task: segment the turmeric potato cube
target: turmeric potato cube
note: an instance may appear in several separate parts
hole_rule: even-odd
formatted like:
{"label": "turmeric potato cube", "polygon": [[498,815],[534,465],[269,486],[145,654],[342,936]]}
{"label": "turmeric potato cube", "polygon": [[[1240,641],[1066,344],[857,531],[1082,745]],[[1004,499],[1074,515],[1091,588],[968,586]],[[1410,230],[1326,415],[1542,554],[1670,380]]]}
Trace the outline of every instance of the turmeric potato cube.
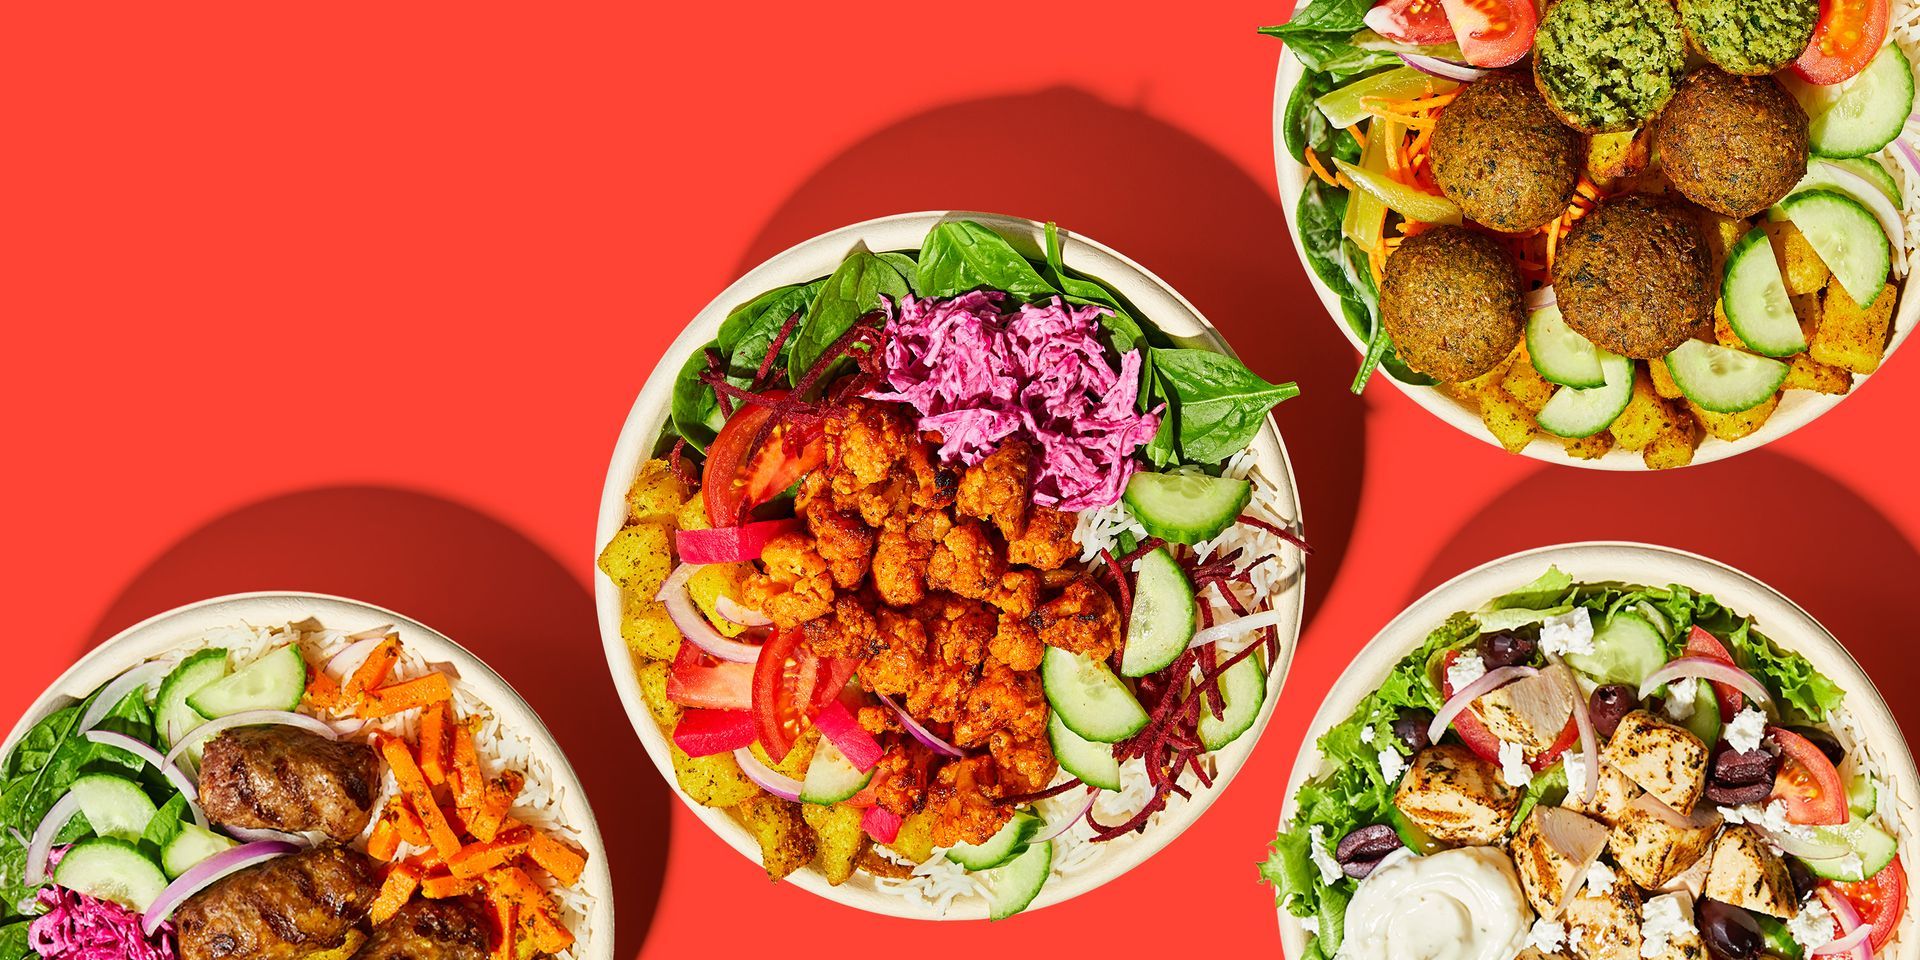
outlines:
{"label": "turmeric potato cube", "polygon": [[1523,342],[1508,367],[1506,375],[1500,380],[1500,387],[1522,405],[1530,415],[1537,415],[1554,393],[1556,387],[1539,374],[1534,366]]}
{"label": "turmeric potato cube", "polygon": [[1789,372],[1782,389],[1793,390],[1809,390],[1825,394],[1839,395],[1849,393],[1854,378],[1849,370],[1819,362],[1803,352],[1788,359]]}
{"label": "turmeric potato cube", "polygon": [[1783,279],[1790,295],[1817,293],[1826,285],[1831,274],[1827,267],[1802,234],[1790,221],[1773,221],[1762,219],[1762,225],[1780,262]]}
{"label": "turmeric potato cube", "polygon": [[862,826],[862,809],[845,804],[826,805],[802,804],[802,817],[815,833],[816,863],[831,885],[839,885],[852,877],[858,862],[868,845],[868,838]]}
{"label": "turmeric potato cube", "polygon": [[599,567],[606,575],[624,588],[651,596],[658,591],[671,569],[670,533],[665,525],[653,523],[628,525],[614,535],[603,549],[599,558]]}
{"label": "turmeric potato cube", "polygon": [[1525,449],[1537,435],[1538,427],[1531,413],[1504,388],[1494,387],[1482,394],[1480,414],[1483,422],[1505,449],[1516,454]]}
{"label": "turmeric potato cube", "polygon": [[1733,329],[1720,301],[1716,301],[1714,307],[1714,335],[1715,341],[1722,346],[1743,350],[1747,348],[1746,344]]}
{"label": "turmeric potato cube", "polygon": [[915,863],[923,863],[933,855],[933,817],[925,812],[915,812],[906,817],[893,843],[885,845],[897,855]]}
{"label": "turmeric potato cube", "polygon": [[710,528],[710,524],[705,511],[704,500],[696,487],[676,514],[675,525],[678,530],[697,530]]}
{"label": "turmeric potato cube", "polygon": [[667,697],[667,686],[670,664],[664,661],[650,660],[636,657],[636,676],[642,697],[655,721],[664,731],[672,731],[681,716],[682,708]]}
{"label": "turmeric potato cube", "polygon": [[684,793],[696,802],[709,807],[726,808],[735,806],[756,797],[764,797],[759,787],[746,777],[731,753],[720,753],[704,757],[691,757],[676,746],[668,744],[677,782]]}
{"label": "turmeric potato cube", "polygon": [[1593,460],[1602,458],[1613,448],[1614,440],[1610,433],[1603,431],[1588,437],[1576,439],[1560,438],[1568,456],[1575,459]]}
{"label": "turmeric potato cube", "polygon": [[1745,438],[1760,429],[1778,406],[1780,396],[1777,392],[1764,402],[1748,410],[1729,414],[1717,413],[1705,409],[1688,401],[1688,407],[1710,435],[1722,440],[1733,441]]}
{"label": "turmeric potato cube", "polygon": [[813,831],[802,817],[798,804],[765,794],[759,794],[740,803],[735,808],[743,823],[760,844],[763,864],[770,879],[777,882],[797,870],[812,863],[815,855],[815,839]]}
{"label": "turmeric potato cube", "polygon": [[1590,137],[1586,168],[1589,178],[1598,181],[1610,181],[1637,174],[1646,168],[1649,158],[1649,136],[1641,135],[1645,130],[1598,134]]}
{"label": "turmeric potato cube", "polygon": [[1650,373],[1636,366],[1632,395],[1627,406],[1609,428],[1614,443],[1626,451],[1639,452],[1648,446],[1653,440],[1672,426],[1673,412],[1668,404],[1657,395]]}
{"label": "turmeric potato cube", "polygon": [[675,473],[666,459],[652,459],[643,463],[628,493],[629,523],[671,523],[688,496],[688,487]]}
{"label": "turmeric potato cube", "polygon": [[[1658,470],[1685,466],[1691,463],[1700,438],[1697,421],[1683,410],[1673,420],[1667,429],[1657,436],[1642,451],[1643,462],[1649,469]],[[1671,401],[1668,409],[1673,409]]]}
{"label": "turmeric potato cube", "polygon": [[1654,358],[1647,361],[1648,372],[1656,395],[1669,400],[1680,399],[1683,395],[1671,375],[1664,358]]}
{"label": "turmeric potato cube", "polygon": [[1834,281],[1827,289],[1821,321],[1808,351],[1814,360],[1864,374],[1874,373],[1881,361],[1888,339],[1892,313],[1897,296],[1897,289],[1889,283],[1868,307],[1862,308]]}
{"label": "turmeric potato cube", "polygon": [[681,641],[681,633],[670,617],[664,604],[648,596],[627,589],[622,596],[621,634],[635,655],[654,660],[671,660],[677,655]]}

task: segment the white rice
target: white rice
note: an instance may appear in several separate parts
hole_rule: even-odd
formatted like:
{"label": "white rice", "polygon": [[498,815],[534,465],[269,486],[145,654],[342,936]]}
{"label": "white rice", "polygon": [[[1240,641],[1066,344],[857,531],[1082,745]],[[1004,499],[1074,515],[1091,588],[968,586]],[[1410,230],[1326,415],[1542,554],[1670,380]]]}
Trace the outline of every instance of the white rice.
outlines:
{"label": "white rice", "polygon": [[[1905,245],[1899,253],[1910,274],[1920,269],[1920,172],[1893,144],[1873,157],[1891,171],[1900,186]],[[1893,0],[1890,9],[1890,33],[1892,38],[1915,64],[1920,64],[1920,58],[1915,55],[1920,49],[1920,4],[1912,0]],[[1920,133],[1911,122],[1900,138],[1912,146],[1913,134]]]}
{"label": "white rice", "polygon": [[[456,717],[475,720],[474,744],[477,760],[490,778],[512,768],[525,775],[525,785],[509,814],[525,824],[583,847],[578,830],[563,819],[563,802],[568,788],[555,774],[551,762],[525,733],[507,729],[490,707],[462,682],[452,664],[429,662],[405,643],[391,674],[394,680],[412,679],[437,669],[454,679],[452,704]],[[230,668],[237,669],[286,643],[297,643],[309,663],[323,669],[335,656],[360,639],[383,637],[392,631],[388,626],[353,634],[327,628],[310,618],[299,623],[271,626],[239,624],[202,633],[185,641],[164,660],[177,661],[198,650],[214,647],[226,648]],[[554,885],[543,872],[530,872],[554,899],[566,927],[574,936],[574,945],[555,955],[558,960],[578,960],[594,939],[591,920],[595,897],[578,884],[572,887]],[[420,710],[413,710],[367,723],[350,736],[360,741],[376,730],[411,740],[417,736]],[[362,848],[379,811],[399,789],[390,770],[384,770],[380,794],[373,808],[377,813],[355,846]],[[400,856],[411,856],[417,850],[402,843]]]}

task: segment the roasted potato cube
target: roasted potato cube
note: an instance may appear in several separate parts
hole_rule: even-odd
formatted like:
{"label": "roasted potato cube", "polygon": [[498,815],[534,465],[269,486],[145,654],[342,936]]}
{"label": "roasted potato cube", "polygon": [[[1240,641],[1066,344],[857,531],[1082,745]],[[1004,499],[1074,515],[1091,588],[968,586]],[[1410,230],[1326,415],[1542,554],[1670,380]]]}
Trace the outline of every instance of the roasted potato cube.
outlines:
{"label": "roasted potato cube", "polygon": [[1577,878],[1583,878],[1605,848],[1607,841],[1607,828],[1598,822],[1564,808],[1539,806],[1532,811],[1513,837],[1510,849],[1525,895],[1537,914],[1546,919],[1557,918],[1566,908]]}
{"label": "roasted potato cube", "polygon": [[917,863],[923,863],[933,855],[933,817],[923,812],[916,812],[905,817],[901,828],[894,841],[886,846],[899,856]]}
{"label": "roasted potato cube", "polygon": [[1707,410],[1688,400],[1688,407],[1709,434],[1721,440],[1736,441],[1751,435],[1761,428],[1778,406],[1780,397],[1777,391],[1773,396],[1755,407],[1736,413],[1718,413]]}
{"label": "roasted potato cube", "polygon": [[1643,135],[1643,129],[1593,135],[1590,139],[1586,168],[1589,178],[1598,181],[1609,181],[1636,174],[1645,169],[1648,163],[1650,137]]}
{"label": "roasted potato cube", "polygon": [[1531,415],[1537,415],[1554,393],[1556,386],[1541,376],[1533,365],[1523,340],[1500,383],[1501,387],[1521,405]]}
{"label": "roasted potato cube", "polygon": [[1720,822],[1720,816],[1705,806],[1691,816],[1674,813],[1650,795],[1643,795],[1621,814],[1614,824],[1608,838],[1608,846],[1622,874],[1643,888],[1655,889],[1665,885],[1694,864],[1706,851]]}
{"label": "roasted potato cube", "polygon": [[1831,276],[1830,271],[1799,230],[1789,221],[1771,221],[1763,218],[1761,223],[1780,262],[1782,275],[1789,295],[1811,294],[1821,290]]}
{"label": "roasted potato cube", "polygon": [[1712,259],[1711,275],[1716,283],[1723,273],[1726,259],[1732,247],[1744,236],[1748,229],[1746,221],[1733,219],[1705,210],[1696,210],[1695,214]]}
{"label": "roasted potato cube", "polygon": [[1591,885],[1583,886],[1571,899],[1565,914],[1569,946],[1578,960],[1640,960],[1641,935],[1638,893],[1630,883],[1617,879],[1606,893],[1596,892]]}
{"label": "roasted potato cube", "polygon": [[1575,700],[1579,695],[1570,670],[1563,665],[1553,665],[1531,676],[1517,680],[1476,699],[1472,705],[1490,733],[1502,741],[1521,744],[1530,753],[1543,753],[1554,744],[1572,716]]}
{"label": "roasted potato cube", "polygon": [[1615,442],[1612,436],[1607,430],[1589,437],[1576,439],[1560,438],[1568,456],[1575,459],[1592,460],[1603,458],[1612,448]]}
{"label": "roasted potato cube", "polygon": [[1722,303],[1716,299],[1714,306],[1714,339],[1720,345],[1734,349],[1745,350],[1747,346],[1734,329],[1724,311]]}
{"label": "roasted potato cube", "polygon": [[1824,309],[1823,298],[1819,292],[1793,296],[1789,297],[1804,338],[1811,343],[1817,331],[1820,319]]}
{"label": "roasted potato cube", "polygon": [[706,806],[723,808],[735,806],[751,798],[762,795],[759,787],[746,777],[731,753],[721,753],[703,757],[691,757],[674,745],[669,744],[676,779],[683,791],[696,802]]}
{"label": "roasted potato cube", "polygon": [[[1643,461],[1649,469],[1658,470],[1685,466],[1691,463],[1699,441],[1699,430],[1697,421],[1683,411],[1676,416],[1674,422],[1642,450]],[[1668,401],[1671,410],[1674,402]]]}
{"label": "roasted potato cube", "polygon": [[1497,364],[1489,371],[1474,379],[1441,385],[1444,390],[1456,398],[1477,405],[1486,392],[1497,389],[1511,367],[1525,350],[1524,340],[1508,357]]}
{"label": "roasted potato cube", "polygon": [[1635,710],[1623,718],[1603,752],[1603,759],[1671,809],[1691,811],[1699,800],[1706,781],[1708,749],[1694,734],[1684,728],[1660,719],[1645,710]]}
{"label": "roasted potato cube", "polygon": [[1814,360],[1867,375],[1878,369],[1888,341],[1891,316],[1898,295],[1895,287],[1889,283],[1868,307],[1861,308],[1836,281],[1829,284],[1825,297],[1821,321],[1809,347],[1809,352]]}
{"label": "roasted potato cube", "polygon": [[665,525],[652,523],[628,525],[613,536],[599,556],[599,568],[623,588],[651,597],[658,591],[672,567],[669,530]]}
{"label": "roasted potato cube", "polygon": [[1537,424],[1530,412],[1502,387],[1491,387],[1480,394],[1480,414],[1483,422],[1504,448],[1511,452],[1518,453],[1525,449],[1537,435]]}
{"label": "roasted potato cube", "polygon": [[688,486],[676,475],[666,459],[652,459],[643,463],[628,493],[629,523],[648,523],[671,524],[688,496]]}
{"label": "roasted potato cube", "polygon": [[1672,400],[1683,398],[1682,393],[1673,379],[1664,358],[1653,358],[1646,361],[1648,371],[1654,391],[1659,397]]}
{"label": "roasted potato cube", "polygon": [[1601,762],[1599,776],[1591,803],[1585,799],[1584,792],[1570,790],[1563,803],[1566,808],[1591,817],[1611,826],[1642,791],[1639,787],[1618,770]]}
{"label": "roasted potato cube", "polygon": [[1788,375],[1782,386],[1784,390],[1809,390],[1825,394],[1840,395],[1848,393],[1853,383],[1853,374],[1844,368],[1818,362],[1805,352],[1790,357]]}
{"label": "roasted potato cube", "polygon": [[1661,433],[1672,426],[1673,411],[1656,393],[1650,374],[1636,365],[1632,397],[1626,407],[1609,428],[1614,443],[1623,449],[1634,452],[1642,451]]}
{"label": "roasted potato cube", "polygon": [[1704,896],[1781,919],[1792,917],[1797,912],[1797,900],[1790,876],[1783,861],[1760,835],[1748,826],[1728,826],[1713,844]]}
{"label": "roasted potato cube", "polygon": [[681,634],[669,615],[663,603],[635,591],[623,590],[622,599],[621,633],[633,653],[638,656],[655,660],[671,660],[676,656],[681,642]]}
{"label": "roasted potato cube", "polygon": [[719,615],[716,604],[720,596],[736,599],[744,596],[747,581],[755,571],[750,563],[711,563],[702,565],[687,579],[687,590],[690,597],[715,629],[726,637],[739,636],[748,629]]}
{"label": "roasted potato cube", "polygon": [[695,488],[689,493],[689,498],[678,511],[675,520],[676,529],[691,530],[708,529],[711,525],[706,515],[704,499],[699,495],[699,489]]}
{"label": "roasted potato cube", "polygon": [[1503,837],[1522,798],[1520,792],[1505,783],[1498,769],[1458,743],[1430,746],[1416,754],[1396,794],[1395,805],[1410,819],[1436,839],[1453,844],[1491,844]]}
{"label": "roasted potato cube", "polygon": [[803,779],[819,739],[819,734],[816,728],[809,727],[798,735],[785,757],[778,761],[774,760],[759,742],[751,743],[750,748],[754,755],[775,772],[796,779]]}
{"label": "roasted potato cube", "polygon": [[742,821],[761,846],[762,862],[770,879],[778,881],[814,861],[815,841],[813,832],[798,809],[801,805],[765,794],[760,794],[739,804],[735,809]]}
{"label": "roasted potato cube", "polygon": [[868,838],[862,826],[862,811],[858,808],[843,804],[828,805],[801,804],[803,820],[815,831],[816,863],[831,885],[838,885],[851,878],[861,855],[868,845]]}
{"label": "roasted potato cube", "polygon": [[657,724],[664,730],[670,732],[676,725],[683,709],[667,697],[667,684],[670,665],[666,662],[635,657],[636,675],[643,699]]}
{"label": "roasted potato cube", "polygon": [[[1707,960],[1707,951],[1697,925],[1692,897],[1683,891],[1648,897],[1642,906],[1643,928],[1642,956],[1648,960]],[[1664,932],[1664,936],[1656,937],[1646,932],[1657,927]]]}

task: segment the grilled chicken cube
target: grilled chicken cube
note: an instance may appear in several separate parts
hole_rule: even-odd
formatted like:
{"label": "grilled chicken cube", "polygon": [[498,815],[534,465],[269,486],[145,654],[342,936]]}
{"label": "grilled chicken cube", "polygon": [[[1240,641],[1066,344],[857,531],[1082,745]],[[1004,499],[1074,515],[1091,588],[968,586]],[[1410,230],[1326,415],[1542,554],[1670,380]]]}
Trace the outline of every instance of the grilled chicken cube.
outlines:
{"label": "grilled chicken cube", "polygon": [[383,924],[377,926],[353,960],[488,960],[490,920],[484,908],[469,897],[446,899],[412,899]]}
{"label": "grilled chicken cube", "polygon": [[1709,751],[1699,738],[1684,728],[1662,720],[1645,710],[1636,710],[1623,718],[1603,753],[1604,760],[1673,810],[1692,811],[1705,787]]}
{"label": "grilled chicken cube", "polygon": [[1711,807],[1703,807],[1686,817],[1667,809],[1650,794],[1643,794],[1616,820],[1608,839],[1609,848],[1622,874],[1643,888],[1656,889],[1665,885],[1690,867],[1705,854],[1720,823],[1720,816]]}
{"label": "grilled chicken cube", "polygon": [[1602,762],[1592,801],[1585,800],[1584,791],[1569,791],[1562,805],[1567,808],[1612,825],[1634,800],[1642,794],[1640,787],[1615,768]]}
{"label": "grilled chicken cube", "polygon": [[1648,898],[1642,906],[1642,956],[1648,960],[1708,960],[1708,954],[1696,918],[1693,897],[1683,891]]}
{"label": "grilled chicken cube", "polygon": [[1515,681],[1475,699],[1473,707],[1489,731],[1502,741],[1520,744],[1533,754],[1545,752],[1557,742],[1571,720],[1577,692],[1569,667],[1556,664],[1528,677]]}
{"label": "grilled chicken cube", "polygon": [[341,945],[351,930],[364,920],[377,894],[381,876],[375,864],[363,854],[341,847],[323,847],[285,856],[231,874],[192,896],[174,914],[179,960],[295,960]]}
{"label": "grilled chicken cube", "polygon": [[1565,909],[1573,891],[1607,846],[1607,828],[1598,822],[1564,808],[1540,806],[1535,808],[1515,834],[1510,849],[1525,895],[1537,914],[1549,920],[1558,918]]}
{"label": "grilled chicken cube", "polygon": [[372,748],[365,743],[330,740],[294,727],[276,725],[234,728],[221,734],[206,745],[201,766],[200,799],[207,816],[223,826],[296,832],[318,831],[343,844],[358,837],[368,824],[381,781],[379,762]]}
{"label": "grilled chicken cube", "polygon": [[1416,754],[1396,794],[1395,805],[1411,820],[1436,839],[1451,844],[1493,844],[1503,836],[1523,796],[1504,782],[1498,769],[1460,744],[1445,744],[1428,747]]}
{"label": "grilled chicken cube", "polygon": [[1723,830],[1712,848],[1711,861],[1704,891],[1705,897],[1782,919],[1791,918],[1797,911],[1797,901],[1791,878],[1782,859],[1757,832],[1746,826],[1733,826]]}
{"label": "grilled chicken cube", "polygon": [[1568,947],[1578,960],[1639,960],[1642,941],[1640,926],[1640,900],[1636,889],[1628,882],[1617,879],[1606,893],[1598,893],[1586,885],[1568,903],[1565,919],[1568,933]]}

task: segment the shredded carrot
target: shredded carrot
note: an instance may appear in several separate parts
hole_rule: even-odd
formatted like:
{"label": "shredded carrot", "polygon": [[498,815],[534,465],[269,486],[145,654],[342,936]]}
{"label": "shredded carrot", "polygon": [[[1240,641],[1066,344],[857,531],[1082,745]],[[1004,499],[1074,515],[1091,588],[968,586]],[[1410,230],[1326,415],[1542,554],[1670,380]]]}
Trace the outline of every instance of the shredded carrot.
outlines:
{"label": "shredded carrot", "polygon": [[515,860],[528,852],[531,842],[531,831],[518,830],[502,834],[494,842],[479,841],[467,845],[447,860],[449,869],[455,876],[473,879]]}
{"label": "shredded carrot", "polygon": [[1344,128],[1360,147],[1364,148],[1367,143],[1367,134],[1359,124]]}
{"label": "shredded carrot", "polygon": [[342,691],[338,683],[322,670],[313,669],[311,678],[307,685],[302,704],[324,711],[330,710],[339,705]]}
{"label": "shredded carrot", "polygon": [[375,901],[370,909],[369,916],[373,924],[378,925],[386,922],[406,903],[420,885],[421,875],[417,869],[409,864],[401,863],[390,869]]}
{"label": "shredded carrot", "polygon": [[419,753],[421,769],[429,783],[438,786],[446,783],[449,766],[449,742],[447,729],[450,718],[450,708],[447,701],[439,701],[429,705],[422,713],[419,735]]}
{"label": "shredded carrot", "polygon": [[1328,171],[1311,149],[1305,149],[1304,153],[1309,167],[1315,175],[1330,186],[1337,186],[1338,182],[1334,175]]}
{"label": "shredded carrot", "polygon": [[366,695],[359,715],[365,719],[379,719],[432,704],[445,702],[451,699],[451,685],[446,675],[435,671],[414,679],[379,688]]}
{"label": "shredded carrot", "polygon": [[431,786],[427,783],[406,744],[397,738],[383,737],[381,743],[381,750],[403,793],[422,822],[434,848],[442,857],[451,857],[461,846],[432,794]]}
{"label": "shredded carrot", "polygon": [[467,895],[479,889],[481,884],[478,878],[463,877],[451,873],[430,875],[421,881],[421,894],[430,899],[443,899]]}
{"label": "shredded carrot", "polygon": [[399,844],[401,839],[391,820],[383,816],[375,825],[369,837],[366,852],[369,857],[382,862],[391,862],[397,854]]}
{"label": "shredded carrot", "polygon": [[399,655],[400,645],[397,636],[389,636],[380,642],[354,672],[350,677],[343,692],[348,700],[357,702],[364,694],[384,684]]}
{"label": "shredded carrot", "polygon": [[568,843],[546,833],[536,831],[533,835],[528,852],[528,857],[550,874],[561,886],[572,886],[580,880],[585,868],[586,855]]}
{"label": "shredded carrot", "polygon": [[484,776],[478,764],[470,724],[460,723],[454,726],[452,747],[453,783],[457,805],[466,808],[476,807],[481,801],[485,784]]}

